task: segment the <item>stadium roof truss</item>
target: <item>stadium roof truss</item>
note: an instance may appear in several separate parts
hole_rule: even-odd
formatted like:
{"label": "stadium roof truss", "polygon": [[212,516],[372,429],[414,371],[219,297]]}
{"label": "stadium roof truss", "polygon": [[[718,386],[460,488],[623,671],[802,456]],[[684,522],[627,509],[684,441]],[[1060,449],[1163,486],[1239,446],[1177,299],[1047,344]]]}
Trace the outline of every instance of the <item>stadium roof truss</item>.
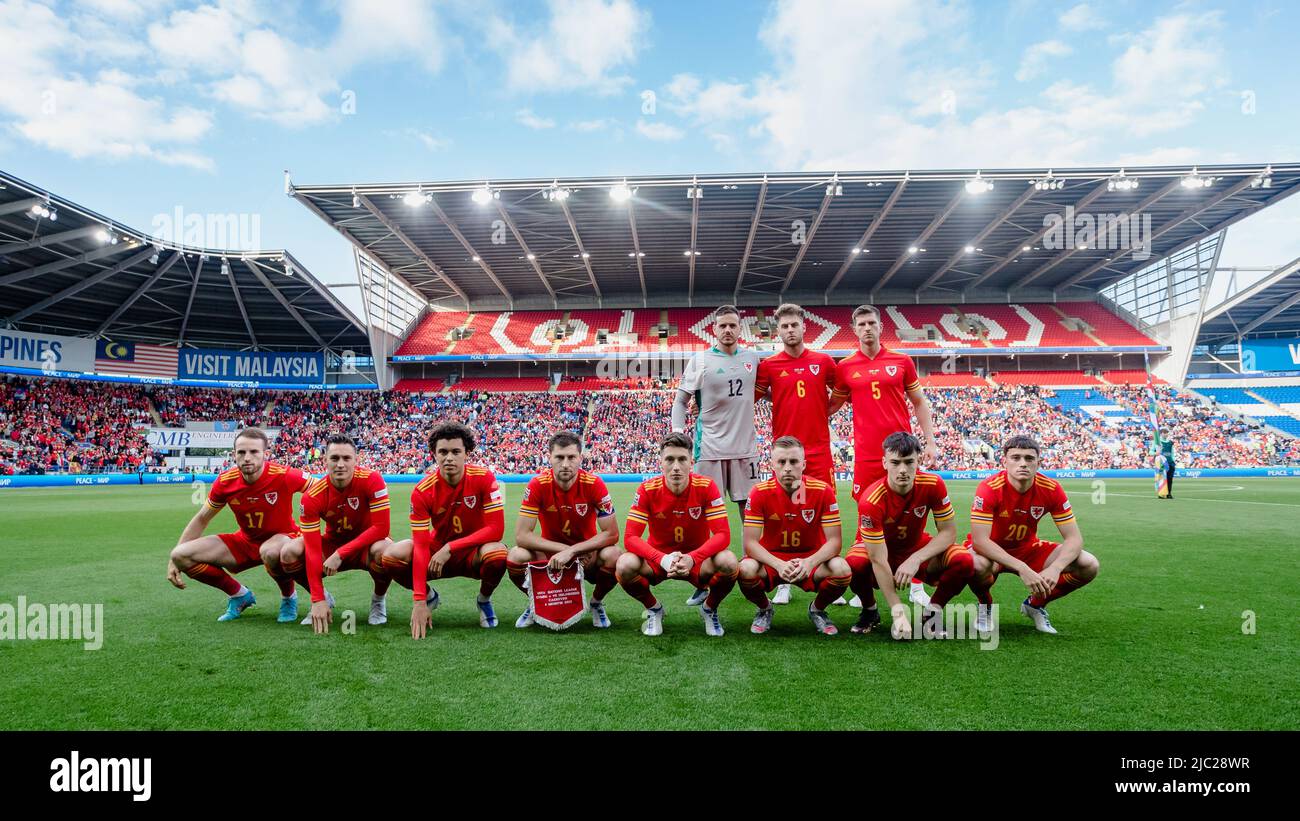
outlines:
{"label": "stadium roof truss", "polygon": [[1300,257],[1279,267],[1254,283],[1233,293],[1217,305],[1206,309],[1198,333],[1197,346],[1206,346],[1212,354],[1227,346],[1234,346],[1241,338],[1251,336],[1300,336]]}
{"label": "stadium roof truss", "polygon": [[230,251],[186,246],[144,234],[9,175],[0,173],[0,323],[20,330],[176,345],[268,350],[321,349],[369,354],[368,338],[363,323],[287,251]]}
{"label": "stadium roof truss", "polygon": [[289,192],[385,270],[437,307],[477,310],[714,305],[724,301],[763,306],[786,298],[810,304],[1023,301],[1094,298],[1099,290],[1211,236],[1300,189],[1300,164],[1226,166],[742,174],[416,182],[393,184],[289,185]]}

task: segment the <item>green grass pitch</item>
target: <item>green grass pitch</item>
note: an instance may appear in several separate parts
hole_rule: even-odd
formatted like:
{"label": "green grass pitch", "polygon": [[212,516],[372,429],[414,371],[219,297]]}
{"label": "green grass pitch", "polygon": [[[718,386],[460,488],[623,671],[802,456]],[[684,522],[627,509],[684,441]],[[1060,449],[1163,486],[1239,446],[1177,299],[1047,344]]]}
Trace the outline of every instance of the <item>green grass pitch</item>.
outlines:
{"label": "green grass pitch", "polygon": [[[384,628],[365,625],[370,578],[354,571],[331,581],[340,609],[357,611],[355,635],[314,636],[309,627],[276,624],[276,587],[260,568],[241,575],[260,601],[235,623],[216,623],[225,597],[198,582],[179,592],[164,581],[165,555],[195,508],[188,487],[83,488],[0,491],[0,601],[103,603],[106,625],[102,650],[85,651],[80,642],[0,640],[0,729],[404,729],[1126,729],[1300,729],[1300,665],[1298,480],[1178,480],[1175,501],[1155,501],[1149,480],[1108,480],[1103,504],[1089,480],[1066,482],[1088,547],[1101,561],[1099,581],[1051,607],[1060,636],[1038,635],[1016,607],[1026,592],[1017,578],[1004,576],[994,590],[1002,611],[998,649],[982,651],[977,641],[895,643],[886,634],[851,636],[856,609],[831,608],[842,633],[833,639],[814,635],[806,617],[807,593],[778,611],[772,634],[748,634],[752,608],[736,590],[721,607],[727,636],[707,638],[696,611],[683,605],[689,586],[674,581],[656,588],[668,611],[664,635],[652,640],[639,634],[640,608],[618,588],[607,598],[613,629],[598,632],[585,620],[565,633],[512,627],[524,597],[505,580],[494,598],[502,626],[492,632],[478,628],[471,581],[440,582],[443,601],[429,639],[415,643],[408,634],[409,592],[394,585]],[[408,535],[403,515],[412,485],[394,485],[395,536]],[[955,507],[968,511],[975,482],[951,482]],[[507,487],[507,534],[511,534],[522,485]],[[635,485],[612,484],[621,520]],[[233,519],[223,512],[210,532],[233,529]],[[1244,611],[1253,612],[1255,634],[1243,633]],[[732,506],[733,550],[740,545],[736,510]],[[840,501],[854,508],[843,485]],[[1041,535],[1056,538],[1049,522]]]}

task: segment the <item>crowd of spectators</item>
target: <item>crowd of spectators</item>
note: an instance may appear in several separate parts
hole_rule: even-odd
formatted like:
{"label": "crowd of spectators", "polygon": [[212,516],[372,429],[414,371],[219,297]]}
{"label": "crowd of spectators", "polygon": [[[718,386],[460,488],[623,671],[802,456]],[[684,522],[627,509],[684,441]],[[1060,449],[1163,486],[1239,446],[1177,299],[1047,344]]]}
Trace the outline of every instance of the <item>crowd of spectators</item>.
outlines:
{"label": "crowd of spectators", "polygon": [[[147,386],[7,377],[0,381],[0,473],[80,472],[165,470],[164,453],[150,451],[144,435],[157,416],[164,426],[179,427],[188,422],[222,422],[279,429],[274,458],[316,472],[323,470],[323,439],[339,430],[359,440],[363,463],[387,472],[421,474],[433,469],[426,439],[429,429],[443,421],[460,421],[472,427],[479,436],[475,459],[499,473],[532,473],[546,466],[544,443],[555,430],[569,429],[584,435],[586,467],[599,472],[643,473],[657,470],[657,442],[667,431],[674,390],[549,393],[452,393],[263,391]],[[1148,467],[1154,462],[1145,386],[1116,386],[1091,389],[1099,403],[1117,404],[1132,413],[1118,423],[1059,406],[1051,389],[1034,386],[990,386],[927,390],[934,411],[941,469],[979,469],[999,467],[998,446],[1013,432],[1029,433],[1043,442],[1045,467],[1087,469]],[[1300,464],[1300,441],[1225,415],[1166,385],[1156,388],[1159,419],[1172,435],[1180,468]],[[851,414],[847,408],[832,418],[832,451],[837,471],[851,471],[853,458]],[[761,459],[770,446],[771,405],[760,401],[755,409]]]}

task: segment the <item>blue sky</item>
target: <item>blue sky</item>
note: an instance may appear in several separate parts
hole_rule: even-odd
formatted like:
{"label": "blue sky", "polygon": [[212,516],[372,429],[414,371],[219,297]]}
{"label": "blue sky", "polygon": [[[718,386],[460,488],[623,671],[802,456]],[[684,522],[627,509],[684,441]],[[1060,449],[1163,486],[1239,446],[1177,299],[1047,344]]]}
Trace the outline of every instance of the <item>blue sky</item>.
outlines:
{"label": "blue sky", "polygon": [[[302,183],[692,172],[1295,161],[1300,159],[1300,106],[1291,76],[1300,6],[1286,2],[941,2],[934,0],[875,2],[654,2],[627,0],[552,0],[545,2],[346,0],[315,2],[101,0],[67,3],[0,0],[0,168],[146,232],[160,214],[257,214],[263,248],[287,247],[326,282],[355,282],[349,245],[304,208],[282,194],[284,168]],[[1293,199],[1233,228],[1222,265],[1278,265],[1300,255],[1300,207]]]}

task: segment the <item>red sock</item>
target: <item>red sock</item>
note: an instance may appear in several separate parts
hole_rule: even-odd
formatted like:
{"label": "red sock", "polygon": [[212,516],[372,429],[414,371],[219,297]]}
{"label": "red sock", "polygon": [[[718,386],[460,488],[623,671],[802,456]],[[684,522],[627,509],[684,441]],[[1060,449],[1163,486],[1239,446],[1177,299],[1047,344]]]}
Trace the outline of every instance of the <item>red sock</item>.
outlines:
{"label": "red sock", "polygon": [[481,581],[480,590],[480,595],[485,598],[489,598],[500,583],[507,570],[507,552],[504,548],[487,553],[481,560],[479,567],[479,577]]}
{"label": "red sock", "polygon": [[310,585],[307,578],[304,560],[292,565],[284,563],[282,563],[281,568],[282,572],[287,573],[290,579],[300,585],[305,589],[309,589]]}
{"label": "red sock", "polygon": [[1030,599],[1031,606],[1042,607],[1047,603],[1060,598],[1088,584],[1092,579],[1082,579],[1070,573],[1062,573],[1056,585],[1047,597],[1035,596]]}
{"label": "red sock", "polygon": [[947,564],[941,574],[934,594],[931,598],[931,605],[941,608],[961,591],[970,581],[974,573],[974,564],[973,557],[968,550],[955,551],[949,556]]}
{"label": "red sock", "polygon": [[383,574],[382,565],[372,565],[370,571],[373,582],[374,595],[383,597],[386,594],[391,582],[389,578]]}
{"label": "red sock", "polygon": [[851,579],[851,575],[837,576],[832,575],[825,578],[818,586],[818,591],[813,603],[813,609],[823,611],[842,595],[849,585]]}
{"label": "red sock", "polygon": [[996,575],[990,572],[988,575],[982,577],[978,576],[972,576],[969,585],[977,600],[981,604],[990,605],[994,602],[991,593],[991,589],[996,579]]}
{"label": "red sock", "polygon": [[643,577],[638,575],[635,579],[629,582],[625,581],[620,583],[629,596],[643,604],[646,609],[653,609],[658,603],[647,580]]}
{"label": "red sock", "polygon": [[515,586],[522,592],[527,593],[525,586],[525,582],[527,571],[527,565],[509,561],[507,558],[506,569],[510,579]]}
{"label": "red sock", "polygon": [[741,579],[739,583],[744,597],[760,609],[767,609],[771,604],[765,593],[763,580],[761,577],[752,579]]}
{"label": "red sock", "polygon": [[617,580],[614,574],[610,571],[602,567],[596,570],[594,576],[594,587],[591,599],[597,601],[603,601],[604,597],[617,585]]}
{"label": "red sock", "polygon": [[382,560],[383,575],[391,582],[396,581],[399,585],[408,589],[413,589],[413,581],[410,561],[402,561],[385,556]]}
{"label": "red sock", "polygon": [[875,586],[874,570],[871,564],[869,555],[864,548],[859,552],[856,546],[846,555],[846,561],[849,565],[852,572],[849,586],[853,593],[861,599],[865,609],[875,606],[874,592]]}
{"label": "red sock", "polygon": [[238,594],[243,585],[223,569],[204,563],[196,563],[184,571],[186,575],[200,582],[216,588],[230,596]]}
{"label": "red sock", "polygon": [[704,604],[711,610],[716,610],[720,603],[731,591],[735,587],[738,576],[738,569],[727,575],[715,571],[709,583],[710,592]]}
{"label": "red sock", "polygon": [[267,573],[276,583],[279,588],[282,597],[288,597],[293,595],[294,591],[294,580],[282,567],[276,570],[272,570],[271,566],[263,564]]}

